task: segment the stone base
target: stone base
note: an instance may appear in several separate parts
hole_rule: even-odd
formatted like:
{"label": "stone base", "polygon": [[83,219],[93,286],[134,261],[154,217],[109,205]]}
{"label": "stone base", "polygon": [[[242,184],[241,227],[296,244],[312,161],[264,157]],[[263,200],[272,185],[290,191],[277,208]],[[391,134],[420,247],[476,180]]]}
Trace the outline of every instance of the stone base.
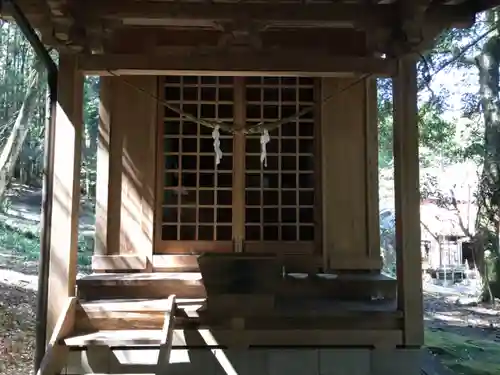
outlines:
{"label": "stone base", "polygon": [[[421,349],[373,349],[323,348],[321,349],[250,349],[246,350],[198,349],[177,349],[172,351],[169,369],[165,372],[171,375],[402,375],[421,375]],[[112,351],[108,348],[98,347],[85,351],[71,352],[63,374],[118,373],[122,374],[131,373],[155,373],[155,366],[158,356],[158,350],[151,349],[143,350],[116,350]]]}

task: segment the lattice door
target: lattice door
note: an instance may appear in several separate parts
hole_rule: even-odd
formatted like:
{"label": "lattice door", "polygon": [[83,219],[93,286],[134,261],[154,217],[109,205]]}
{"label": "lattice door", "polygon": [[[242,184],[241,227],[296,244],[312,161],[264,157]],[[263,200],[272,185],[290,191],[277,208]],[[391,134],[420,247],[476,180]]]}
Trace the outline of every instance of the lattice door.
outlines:
{"label": "lattice door", "polygon": [[[285,124],[270,132],[271,140],[267,146],[267,166],[262,165],[260,135],[231,135],[221,131],[220,139],[223,156],[220,164],[216,165],[211,129],[183,119],[177,112],[166,109],[160,132],[162,153],[159,157],[159,193],[163,202],[157,219],[160,224],[157,228],[159,235],[156,252],[164,253],[210,251],[267,251],[301,253],[314,252],[319,238],[315,206],[318,181],[316,159],[315,124],[314,112]],[[294,115],[299,111],[314,104],[314,79],[261,77],[236,78],[230,77],[188,77],[166,77],[164,95],[166,100],[183,111],[204,120],[221,120],[229,124],[250,125],[264,121],[271,122]]]}
{"label": "lattice door", "polygon": [[[271,139],[267,146],[267,166],[262,165],[260,158],[261,147],[259,135],[246,136],[245,144],[246,148],[245,197],[245,251],[265,249],[282,252],[314,252],[317,236],[315,229],[315,175],[315,124],[314,111],[300,118],[285,124],[270,133]],[[262,121],[271,122],[292,116],[306,107],[314,105],[314,78],[274,77],[249,77],[246,81],[246,124],[258,123]]]}
{"label": "lattice door", "polygon": [[[215,162],[212,134],[211,129],[181,118],[178,113],[165,108],[165,115],[163,123],[163,170],[164,176],[162,206],[160,252],[219,251],[232,251],[232,202],[233,138],[227,134],[221,134],[220,140],[223,156],[219,166]],[[209,120],[221,120],[233,123],[233,104],[234,86],[232,77],[192,76],[174,76],[165,78],[165,99],[185,112],[197,117]]]}

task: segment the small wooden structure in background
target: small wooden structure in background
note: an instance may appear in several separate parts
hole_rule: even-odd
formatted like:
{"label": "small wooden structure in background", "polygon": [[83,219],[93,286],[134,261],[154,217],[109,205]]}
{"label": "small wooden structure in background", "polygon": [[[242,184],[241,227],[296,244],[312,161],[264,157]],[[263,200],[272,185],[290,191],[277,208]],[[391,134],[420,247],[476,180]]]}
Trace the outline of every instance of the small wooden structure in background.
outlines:
{"label": "small wooden structure in background", "polygon": [[[124,371],[115,350],[166,344],[165,315],[169,305],[163,300],[173,294],[177,295],[171,354],[184,348],[243,349],[233,366],[256,373],[326,373],[392,374],[419,371],[418,349],[423,342],[420,239],[416,62],[417,52],[431,46],[433,38],[445,28],[471,26],[476,13],[493,6],[495,2],[402,0],[376,2],[350,1],[246,1],[20,0],[16,2],[47,44],[59,49],[59,104],[56,122],[52,221],[44,230],[51,231],[48,330],[52,337],[40,373],[58,373],[65,366],[67,373]],[[97,197],[97,235],[93,267],[97,274],[76,281],[79,175],[82,134],[82,95],[84,74],[101,75]],[[378,77],[392,77],[394,92],[394,141],[398,282],[381,275],[378,215],[376,81]],[[82,348],[88,357],[75,371],[61,353]],[[260,163],[260,142],[266,126],[271,127],[267,166]],[[215,164],[211,126],[220,125],[221,163]],[[204,360],[200,360],[203,373],[219,373]],[[9,18],[8,5],[1,16]]]}

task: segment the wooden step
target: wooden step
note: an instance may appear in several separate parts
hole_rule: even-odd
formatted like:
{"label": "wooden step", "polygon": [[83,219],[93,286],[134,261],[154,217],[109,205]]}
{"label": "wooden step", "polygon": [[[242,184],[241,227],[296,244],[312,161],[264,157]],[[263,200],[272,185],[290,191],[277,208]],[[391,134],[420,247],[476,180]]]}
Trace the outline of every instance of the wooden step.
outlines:
{"label": "wooden step", "polygon": [[160,346],[163,336],[162,332],[159,330],[104,330],[86,334],[71,336],[63,340],[66,346],[72,348],[94,346],[125,347],[134,346]]}
{"label": "wooden step", "polygon": [[[231,277],[216,277],[211,274],[211,280],[204,280],[201,273],[194,272],[178,273],[94,274],[77,280],[79,298],[88,300],[127,298],[160,299],[165,298],[171,294],[175,294],[180,298],[203,298],[224,295],[263,295],[294,298],[328,298],[337,300],[370,301],[374,299],[394,299],[396,295],[397,283],[393,278],[378,274],[318,274],[313,276],[306,274],[290,274],[277,278],[273,276],[270,280],[252,284],[253,288],[244,287],[236,288]],[[265,273],[261,278],[266,278]]]}
{"label": "wooden step", "polygon": [[[75,332],[87,332],[95,330],[128,330],[137,329],[141,330],[156,329],[162,329],[164,322],[165,307],[166,307],[169,299],[156,299],[152,300],[142,299],[119,299],[113,300],[106,299],[102,300],[80,301],[76,311]],[[182,310],[182,315],[186,316],[199,309],[204,306],[205,299],[176,299],[176,315]]]}
{"label": "wooden step", "polygon": [[166,298],[170,295],[174,294],[179,298],[202,298],[206,297],[206,292],[201,277],[201,273],[112,273],[94,274],[81,278],[77,280],[78,295],[80,299],[88,300],[105,299],[129,298],[146,299],[159,299]]}
{"label": "wooden step", "polygon": [[[114,349],[121,348],[126,349],[157,348],[164,342],[165,334],[160,330],[101,330],[96,332],[70,335],[61,341],[69,348],[78,349],[86,348],[90,346],[105,346]],[[178,348],[186,348],[186,336],[181,330],[174,330],[171,341],[171,346]],[[197,332],[194,346],[204,346],[206,344]]]}
{"label": "wooden step", "polygon": [[[173,342],[174,322],[178,307],[175,295],[171,295],[168,299],[153,301],[105,301],[101,303],[97,302],[78,303],[78,308],[75,315],[75,323],[73,329],[73,333],[63,338],[64,344],[69,347],[87,346],[91,345],[116,347],[121,345],[125,346],[134,345],[160,345],[160,353],[168,359],[168,354]],[[92,314],[105,317],[114,312],[121,312],[126,314],[123,320],[133,324],[134,318],[141,316],[143,319],[148,317],[148,314],[155,313],[159,319],[157,328],[150,330],[117,330],[113,325],[114,320],[107,318],[107,325],[105,330],[80,334],[80,332],[85,321],[91,322],[94,318]],[[158,358],[164,360],[161,354]],[[93,329],[90,325],[87,328]],[[127,316],[131,313],[132,317]]]}
{"label": "wooden step", "polygon": [[[327,300],[287,298],[274,300],[271,306],[262,303],[262,297],[253,295],[219,295],[208,304],[202,299],[178,299],[176,305],[176,314],[173,325],[179,329],[191,329],[212,328],[231,329],[237,325],[258,328],[278,327],[287,328],[339,328],[352,327],[370,329],[397,328],[403,315],[397,309],[395,301],[361,302],[336,302]],[[121,300],[102,300],[80,301],[76,311],[75,332],[82,333],[100,330],[138,330],[161,329],[164,321],[164,313],[167,300],[141,300]]]}

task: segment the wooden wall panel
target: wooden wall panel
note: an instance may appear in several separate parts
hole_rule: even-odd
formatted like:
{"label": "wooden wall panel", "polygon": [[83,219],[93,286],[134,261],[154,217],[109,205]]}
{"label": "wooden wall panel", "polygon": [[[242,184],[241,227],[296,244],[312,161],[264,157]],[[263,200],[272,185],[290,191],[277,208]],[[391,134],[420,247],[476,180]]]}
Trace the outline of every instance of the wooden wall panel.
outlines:
{"label": "wooden wall panel", "polygon": [[323,78],[321,85],[322,108],[321,112],[322,142],[323,198],[324,248],[326,265],[335,269],[380,269],[380,253],[373,250],[373,233],[374,223],[378,223],[378,210],[373,210],[378,204],[377,184],[372,182],[378,174],[377,163],[370,160],[376,156],[377,138],[372,136],[374,130],[376,134],[376,123],[368,113],[369,98],[376,94],[376,90],[367,90],[369,83],[364,80],[347,78]]}
{"label": "wooden wall panel", "polygon": [[[101,96],[105,98],[111,95],[113,100],[108,100],[109,112],[106,116],[102,113],[101,127],[105,126],[103,119],[107,119],[109,123],[109,156],[98,158],[98,168],[105,170],[105,163],[108,159],[109,166],[107,212],[107,237],[106,250],[100,253],[106,255],[131,255],[135,254],[151,257],[153,248],[153,231],[155,190],[157,103],[147,92],[157,96],[157,78],[152,76],[137,76],[133,77],[104,77]],[[104,187],[98,186],[98,190]]]}
{"label": "wooden wall panel", "polygon": [[58,93],[58,101],[55,125],[54,153],[53,195],[47,198],[52,201],[52,210],[50,219],[45,224],[44,230],[50,230],[50,250],[48,290],[47,330],[46,335],[47,341],[51,337],[61,313],[64,309],[68,302],[68,298],[75,295],[75,285],[77,269],[78,245],[78,224],[80,200],[80,168],[83,133],[83,75],[78,72],[74,56],[61,54],[59,62]]}

